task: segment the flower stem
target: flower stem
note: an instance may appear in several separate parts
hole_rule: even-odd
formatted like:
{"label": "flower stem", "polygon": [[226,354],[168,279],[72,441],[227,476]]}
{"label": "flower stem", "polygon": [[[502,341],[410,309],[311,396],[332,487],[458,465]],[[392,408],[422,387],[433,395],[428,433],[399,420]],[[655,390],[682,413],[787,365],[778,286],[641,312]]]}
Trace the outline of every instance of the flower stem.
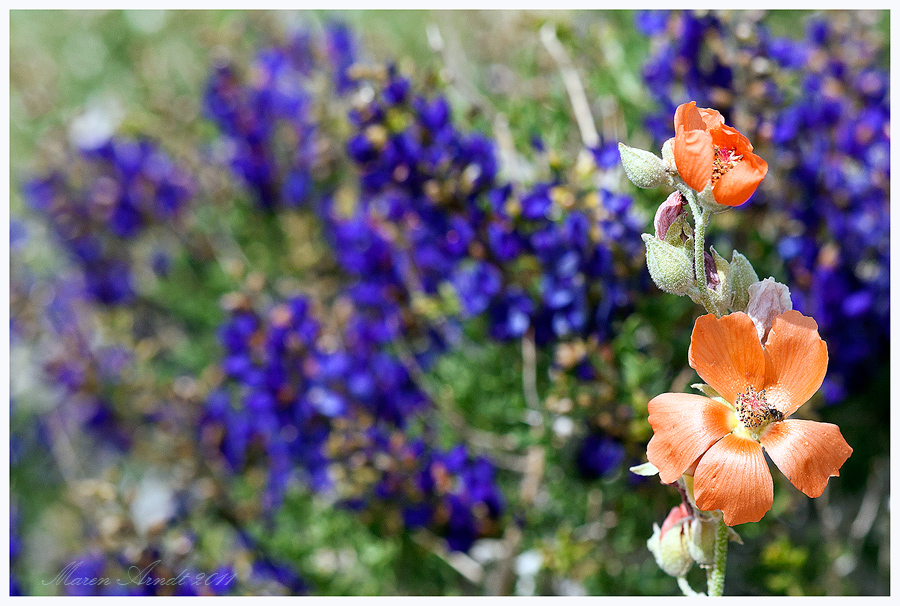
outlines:
{"label": "flower stem", "polygon": [[694,219],[694,251],[695,273],[695,285],[699,292],[699,301],[704,307],[708,313],[712,313],[718,318],[721,314],[714,302],[707,284],[704,255],[705,237],[705,232],[711,213],[707,210],[701,207],[697,200],[696,192],[678,179],[675,184],[690,206]]}
{"label": "flower stem", "polygon": [[708,595],[712,597],[719,597],[723,595],[727,553],[728,533],[727,527],[723,521],[719,520],[716,532],[713,567],[708,574]]}
{"label": "flower stem", "polygon": [[685,577],[678,577],[677,582],[679,587],[685,596],[691,597],[695,597],[704,596],[703,592],[697,592],[692,589],[689,584]]}
{"label": "flower stem", "polygon": [[697,288],[700,289],[703,302],[708,312],[715,313],[715,307],[712,303],[707,283],[704,254],[705,232],[709,218],[709,212],[702,209],[697,205],[692,205],[695,219],[694,236],[695,253],[694,253],[696,281]]}

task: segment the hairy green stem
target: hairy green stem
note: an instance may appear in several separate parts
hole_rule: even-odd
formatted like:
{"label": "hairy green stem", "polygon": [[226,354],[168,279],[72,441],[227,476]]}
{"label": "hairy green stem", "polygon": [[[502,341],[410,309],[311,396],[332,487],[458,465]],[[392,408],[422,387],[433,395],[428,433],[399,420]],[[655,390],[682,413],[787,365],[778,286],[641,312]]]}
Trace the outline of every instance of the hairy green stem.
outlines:
{"label": "hairy green stem", "polygon": [[712,301],[707,282],[705,267],[704,247],[705,239],[705,232],[709,218],[709,212],[699,208],[697,205],[692,205],[695,219],[694,236],[695,254],[694,252],[696,286],[701,291],[701,299],[707,311],[719,316]]}
{"label": "hairy green stem", "polygon": [[714,551],[714,561],[712,569],[708,572],[708,595],[712,597],[719,597],[723,595],[727,553],[728,535],[728,529],[723,520],[719,520],[716,532],[716,537]]}
{"label": "hairy green stem", "polygon": [[705,238],[705,232],[711,213],[699,205],[696,192],[679,179],[675,183],[676,188],[680,191],[690,206],[694,219],[694,251],[695,273],[695,285],[699,292],[700,302],[708,313],[712,313],[718,318],[721,314],[714,302],[710,291],[707,285],[704,254]]}

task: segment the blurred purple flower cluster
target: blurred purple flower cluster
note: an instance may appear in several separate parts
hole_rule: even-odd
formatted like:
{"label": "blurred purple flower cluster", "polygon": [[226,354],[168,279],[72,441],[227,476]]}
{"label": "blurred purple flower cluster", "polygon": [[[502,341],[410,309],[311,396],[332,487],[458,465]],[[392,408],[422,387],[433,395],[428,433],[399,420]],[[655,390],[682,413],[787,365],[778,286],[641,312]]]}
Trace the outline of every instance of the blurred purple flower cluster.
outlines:
{"label": "blurred purple flower cluster", "polygon": [[58,169],[25,184],[24,193],[29,205],[46,220],[52,231],[82,270],[86,289],[90,298],[108,305],[116,305],[130,301],[135,295],[132,279],[131,252],[128,243],[135,240],[151,227],[173,221],[192,196],[195,186],[190,176],[154,143],[148,140],[113,137],[93,147],[81,147],[63,169]]}
{"label": "blurred purple flower cluster", "polygon": [[[254,468],[267,478],[259,499],[264,513],[275,514],[291,486],[303,485],[395,530],[426,528],[445,539],[450,550],[468,551],[479,537],[500,535],[506,512],[493,461],[462,443],[438,446],[433,404],[420,378],[459,339],[465,322],[484,320],[487,334],[498,340],[532,339],[540,347],[568,341],[603,343],[612,335],[612,322],[628,313],[635,290],[642,288],[641,222],[629,197],[586,178],[569,180],[562,170],[535,184],[505,182],[492,138],[456,127],[447,98],[421,93],[393,67],[363,69],[356,60],[356,43],[347,27],[330,24],[321,39],[303,32],[257,54],[246,83],[228,61],[215,65],[203,98],[204,110],[221,132],[212,144],[212,159],[225,165],[250,192],[259,210],[309,214],[317,218],[340,275],[336,295],[257,298],[234,292],[223,298],[228,315],[217,331],[221,354],[201,377],[181,377],[149,408],[117,411],[112,403],[123,401],[120,385],[135,352],[98,343],[80,323],[78,305],[96,301],[137,317],[150,302],[134,287],[131,272],[139,238],[150,228],[175,220],[196,189],[193,179],[151,142],[117,137],[80,152],[65,169],[29,182],[24,189],[31,207],[45,219],[84,273],[87,302],[78,289],[55,288],[44,310],[56,343],[44,363],[48,377],[65,392],[59,415],[73,433],[86,432],[107,450],[128,451],[137,440],[136,424],[187,435],[217,480],[226,485]],[[619,441],[594,433],[585,444],[577,464],[590,477],[607,475],[621,463],[623,450]],[[291,569],[268,558],[248,531],[236,529],[254,558],[253,571],[299,593],[306,585]],[[105,546],[106,555],[86,551],[83,574],[98,576],[128,558]],[[586,381],[597,379],[587,348],[565,368]],[[170,257],[157,251],[147,257],[152,271],[167,275]],[[349,107],[348,121],[335,126],[321,107],[341,98],[327,111]],[[134,342],[156,329],[156,317],[134,322]],[[172,405],[179,398],[192,403],[195,387],[202,386],[200,412]],[[609,168],[609,153],[591,171]],[[169,516],[165,523],[174,526],[185,517]]]}
{"label": "blurred purple flower cluster", "polygon": [[15,500],[11,498],[10,503],[9,551],[9,559],[11,571],[10,575],[9,586],[10,596],[17,596],[24,595],[21,582],[13,570],[18,562],[22,554],[22,538],[20,534],[21,517]]}
{"label": "blurred purple flower cluster", "polygon": [[252,64],[245,82],[234,65],[224,59],[216,65],[207,85],[204,98],[204,113],[220,129],[222,136],[215,142],[213,156],[228,165],[251,191],[256,203],[266,209],[307,205],[314,193],[316,176],[321,173],[326,157],[317,122],[316,107],[325,98],[323,78],[331,72],[335,93],[339,96],[350,92],[355,84],[348,73],[356,58],[356,42],[345,25],[333,23],[327,26],[324,38],[313,37],[308,31],[295,32],[286,44],[267,48],[259,52]]}
{"label": "blurred purple flower cluster", "polygon": [[480,134],[460,132],[453,124],[449,105],[443,97],[428,98],[414,94],[408,79],[391,71],[379,95],[355,108],[350,117],[358,130],[348,141],[348,152],[360,170],[361,195],[351,217],[343,220],[334,208],[329,219],[335,226],[335,250],[343,267],[361,280],[357,288],[380,293],[382,300],[408,301],[416,294],[441,298],[441,285],[451,285],[463,319],[486,314],[491,335],[500,340],[520,338],[532,329],[537,343],[542,346],[569,337],[596,335],[605,341],[614,314],[628,307],[630,289],[638,287],[639,236],[641,223],[631,207],[631,198],[617,192],[569,183],[561,177],[529,186],[500,181],[494,143]]}
{"label": "blurred purple flower cluster", "polygon": [[404,432],[384,426],[368,426],[368,421],[364,418],[353,423],[339,422],[329,441],[328,451],[340,463],[332,466],[332,473],[342,481],[334,487],[344,496],[343,505],[358,511],[365,511],[370,522],[386,527],[396,527],[400,521],[405,529],[428,528],[445,539],[450,550],[469,551],[476,539],[499,534],[505,507],[504,500],[495,476],[495,466],[485,456],[472,456],[464,444],[459,444],[446,451],[436,448],[423,438],[409,438]]}
{"label": "blurred purple flower cluster", "polygon": [[352,313],[339,336],[326,333],[312,316],[308,300],[297,297],[274,307],[263,320],[247,305],[234,311],[219,332],[225,355],[222,365],[227,382],[209,396],[201,426],[201,440],[211,453],[219,452],[234,473],[241,472],[262,454],[269,481],[262,497],[264,509],[278,508],[291,479],[302,479],[314,490],[337,494],[345,505],[356,510],[393,508],[409,527],[428,526],[447,537],[450,548],[466,549],[502,514],[502,498],[493,479],[494,468],[485,458],[470,459],[462,445],[445,454],[419,439],[406,438],[403,429],[428,401],[401,361],[382,349],[386,342],[370,330],[365,318]]}
{"label": "blurred purple flower cluster", "polygon": [[854,23],[867,13],[844,13],[832,19],[810,16],[803,38],[778,37],[753,16],[710,12],[640,13],[637,26],[651,37],[654,52],[644,68],[645,82],[661,110],[646,123],[660,143],[671,135],[671,117],[677,105],[690,100],[720,110],[728,123],[736,123],[769,160],[770,175],[755,198],[774,216],[783,214],[786,227],[776,249],[786,266],[795,309],[815,317],[829,348],[829,373],[822,388],[828,403],[840,402],[849,390],[861,388],[871,376],[871,359],[887,354],[889,335],[889,97],[888,46],[872,23]]}
{"label": "blurred purple flower cluster", "polygon": [[46,424],[73,435],[87,434],[93,442],[92,455],[114,457],[128,450],[132,442],[133,418],[128,419],[116,409],[114,403],[118,389],[123,382],[123,376],[133,364],[134,352],[123,346],[102,341],[96,337],[99,320],[80,292],[78,279],[70,278],[58,280],[48,285],[42,321],[45,338],[41,346],[43,370],[59,391],[59,401],[54,414],[38,422],[42,428]]}
{"label": "blurred purple flower cluster", "polygon": [[[370,510],[395,509],[407,527],[428,526],[446,538],[452,549],[465,549],[486,532],[494,532],[503,509],[491,462],[481,457],[472,458],[461,445],[445,453],[404,432],[411,418],[421,418],[431,404],[410,373],[428,369],[436,356],[453,343],[460,321],[484,315],[493,338],[520,339],[531,329],[538,344],[547,345],[569,337],[608,337],[614,313],[628,307],[629,289],[637,287],[640,221],[632,212],[630,198],[612,191],[572,186],[560,178],[528,187],[499,181],[495,145],[488,137],[456,129],[447,99],[418,94],[410,81],[391,66],[384,70],[357,68],[346,151],[357,170],[358,186],[351,191],[322,192],[310,207],[321,218],[335,260],[348,279],[338,298],[348,307],[336,327],[324,330],[304,297],[273,306],[264,320],[247,300],[237,305],[220,331],[226,385],[212,393],[206,404],[203,440],[220,452],[232,470],[241,470],[254,453],[264,452],[269,478],[263,500],[267,509],[279,505],[291,478],[301,477],[314,489],[338,492],[349,507]],[[259,113],[260,127],[265,131],[279,115]],[[231,165],[238,175],[247,176],[241,165]]]}

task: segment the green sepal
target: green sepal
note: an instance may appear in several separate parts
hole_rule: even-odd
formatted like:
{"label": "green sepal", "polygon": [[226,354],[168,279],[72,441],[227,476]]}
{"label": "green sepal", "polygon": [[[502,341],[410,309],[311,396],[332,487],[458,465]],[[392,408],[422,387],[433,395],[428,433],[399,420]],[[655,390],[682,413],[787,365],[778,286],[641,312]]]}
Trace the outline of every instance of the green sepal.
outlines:
{"label": "green sepal", "polygon": [[693,230],[687,218],[687,213],[681,213],[673,222],[669,227],[664,238],[664,242],[676,247],[683,247],[689,250],[693,250]]}
{"label": "green sepal", "polygon": [[758,275],[750,263],[745,256],[734,250],[729,273],[728,291],[729,307],[732,311],[746,311],[749,301],[749,287],[759,281]]}

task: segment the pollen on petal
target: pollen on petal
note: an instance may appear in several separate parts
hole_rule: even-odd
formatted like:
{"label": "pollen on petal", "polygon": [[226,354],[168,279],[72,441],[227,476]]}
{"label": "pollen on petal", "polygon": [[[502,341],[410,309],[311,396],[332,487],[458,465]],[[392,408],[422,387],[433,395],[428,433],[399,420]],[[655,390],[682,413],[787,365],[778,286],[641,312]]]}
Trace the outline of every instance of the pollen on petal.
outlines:
{"label": "pollen on petal", "polygon": [[794,419],[789,419],[783,422],[773,424],[761,438],[761,443],[773,461],[795,487],[811,498],[819,497],[824,490],[830,477],[839,476],[839,469],[852,453],[852,449],[846,442],[837,426],[833,424]]}
{"label": "pollen on petal", "polygon": [[676,393],[665,393],[654,398],[648,403],[649,421],[654,433],[647,450],[648,460],[659,469],[660,479],[663,483],[671,483],[677,480],[707,449],[732,430],[728,418],[734,414],[727,406],[700,395]]}
{"label": "pollen on petal", "polygon": [[723,510],[725,524],[730,526],[759,521],[771,507],[773,502],[773,482],[760,444],[753,440],[729,434],[712,446],[701,459],[694,476],[694,496],[698,507],[704,511]]}

